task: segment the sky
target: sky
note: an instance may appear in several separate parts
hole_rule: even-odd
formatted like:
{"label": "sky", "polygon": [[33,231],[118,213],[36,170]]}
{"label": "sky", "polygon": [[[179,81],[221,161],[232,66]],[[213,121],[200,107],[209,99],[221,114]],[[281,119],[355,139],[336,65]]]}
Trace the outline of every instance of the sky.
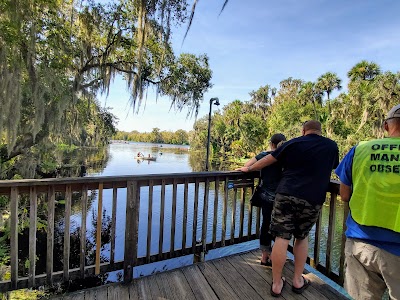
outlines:
{"label": "sky", "polygon": [[[334,72],[341,78],[343,88],[347,85],[347,73],[354,65],[362,60],[372,61],[381,66],[381,71],[400,72],[400,19],[398,15],[400,8],[400,0],[247,0],[230,0],[222,14],[217,17],[225,0],[202,0],[198,2],[192,25],[186,40],[182,43],[187,24],[180,28],[174,28],[172,42],[176,55],[183,52],[197,54],[207,54],[213,75],[211,81],[213,86],[205,95],[199,111],[198,118],[209,114],[209,98],[218,97],[221,104],[220,108],[237,99],[244,101],[250,100],[249,93],[267,84],[273,87],[279,88],[279,82],[289,77],[315,82],[319,76],[327,72]],[[126,89],[126,83],[120,78],[116,78],[110,89],[108,97],[100,96],[103,106],[114,108],[110,111],[119,118],[117,130],[148,132],[155,128],[162,130],[175,131],[179,129],[192,130],[195,118],[187,118],[187,110],[177,112],[170,108],[170,100],[165,97],[157,99],[154,90],[150,89],[137,114],[129,105],[129,93]],[[213,111],[219,108],[213,105]]]}

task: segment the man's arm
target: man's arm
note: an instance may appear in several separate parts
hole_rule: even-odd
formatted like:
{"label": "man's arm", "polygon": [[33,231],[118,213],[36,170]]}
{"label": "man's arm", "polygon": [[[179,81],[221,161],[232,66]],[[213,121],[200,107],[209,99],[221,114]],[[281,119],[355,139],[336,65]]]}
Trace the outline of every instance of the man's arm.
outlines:
{"label": "man's arm", "polygon": [[255,162],[254,164],[253,164],[249,166],[245,166],[234,170],[236,171],[249,172],[254,171],[258,171],[265,167],[277,162],[277,159],[275,158],[270,154]]}
{"label": "man's arm", "polygon": [[347,184],[340,183],[340,194],[342,201],[349,202],[352,192],[351,186],[345,185]]}
{"label": "man's arm", "polygon": [[252,158],[244,164],[244,167],[248,167],[252,165],[257,162],[257,159],[254,157]]}

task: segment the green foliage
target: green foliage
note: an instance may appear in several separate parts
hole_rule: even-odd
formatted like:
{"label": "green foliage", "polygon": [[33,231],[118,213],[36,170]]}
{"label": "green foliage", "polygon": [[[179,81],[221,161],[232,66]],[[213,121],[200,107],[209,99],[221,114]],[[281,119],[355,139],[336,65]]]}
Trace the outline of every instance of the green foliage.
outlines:
{"label": "green foliage", "polygon": [[120,131],[116,132],[113,137],[114,140],[119,140],[139,142],[164,143],[166,144],[189,145],[189,134],[187,131],[180,129],[174,132],[170,131],[162,131],[158,128],[153,128],[152,132],[146,132],[142,133],[137,131],[128,132]]}
{"label": "green foliage", "polygon": [[171,43],[171,25],[181,25],[187,17],[187,0],[166,1],[162,0],[148,1],[118,0],[110,3],[102,1],[35,1],[31,0],[21,1],[6,0],[1,2],[0,33],[0,90],[2,94],[0,120],[0,154],[1,163],[25,153],[34,146],[43,143],[61,143],[80,146],[103,146],[115,132],[116,119],[108,108],[102,108],[96,100],[98,93],[107,93],[115,76],[122,75],[131,93],[131,102],[133,109],[138,108],[146,90],[151,86],[155,86],[160,94],[170,97],[172,106],[179,110],[187,107],[190,113],[196,113],[204,94],[211,86],[211,72],[206,55],[183,54],[175,56]]}
{"label": "green foliage", "polygon": [[[280,82],[280,89],[275,90],[268,85],[250,93],[251,99],[245,102],[235,100],[224,107],[221,112],[215,112],[212,118],[211,141],[211,153],[215,156],[220,156],[219,162],[229,159],[238,161],[243,157],[250,157],[262,150],[268,148],[268,140],[274,133],[283,133],[289,139],[300,135],[303,122],[312,119],[316,119],[322,123],[324,134],[337,142],[342,156],[353,146],[360,141],[383,136],[382,123],[386,114],[390,108],[400,102],[400,73],[382,72],[376,63],[362,61],[354,66],[349,72],[350,80],[347,93],[342,93],[334,99],[329,99],[332,91],[340,89],[341,80],[336,74],[329,72],[319,77],[316,82],[305,82],[300,79],[294,79],[290,77]],[[207,117],[204,117],[195,123],[191,144],[193,150],[205,150],[207,135]],[[327,101],[322,101],[323,93],[327,94]],[[212,161],[219,161],[214,157]]]}

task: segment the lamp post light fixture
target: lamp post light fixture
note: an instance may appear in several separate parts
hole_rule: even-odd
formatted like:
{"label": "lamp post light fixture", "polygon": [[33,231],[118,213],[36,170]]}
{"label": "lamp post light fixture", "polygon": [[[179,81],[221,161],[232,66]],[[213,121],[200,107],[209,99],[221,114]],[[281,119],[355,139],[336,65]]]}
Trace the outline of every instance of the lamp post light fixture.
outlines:
{"label": "lamp post light fixture", "polygon": [[219,106],[220,104],[219,99],[216,97],[210,99],[209,115],[208,122],[208,133],[207,140],[206,157],[206,161],[205,170],[208,171],[209,169],[209,157],[210,139],[211,122],[211,118],[212,106],[213,102],[215,102],[214,105]]}

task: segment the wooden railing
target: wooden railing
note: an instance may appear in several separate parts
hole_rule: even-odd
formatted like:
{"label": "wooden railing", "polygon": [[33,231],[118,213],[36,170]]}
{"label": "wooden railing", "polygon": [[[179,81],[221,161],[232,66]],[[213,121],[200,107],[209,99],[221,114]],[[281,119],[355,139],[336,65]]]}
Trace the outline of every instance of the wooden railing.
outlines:
{"label": "wooden railing", "polygon": [[[249,201],[254,185],[254,178],[259,174],[255,173],[246,174],[235,172],[204,172],[202,173],[189,173],[111,177],[98,177],[34,180],[0,181],[0,196],[8,198],[10,205],[9,227],[10,231],[10,280],[0,281],[0,291],[7,291],[20,288],[35,287],[74,280],[114,271],[123,270],[123,280],[128,283],[133,279],[133,267],[186,255],[194,255],[194,261],[201,260],[208,250],[231,245],[258,238],[260,225],[260,210],[250,206]],[[316,222],[314,256],[308,259],[311,265],[339,283],[343,281],[343,261],[344,237],[342,237],[341,257],[339,275],[332,271],[332,247],[335,231],[335,210],[337,198],[338,184],[332,181],[329,191],[330,195],[328,236],[326,246],[326,257],[324,265],[320,263],[321,221]],[[97,203],[97,216],[95,242],[95,258],[93,264],[86,265],[87,224],[89,199],[93,190],[98,195],[90,205]],[[63,199],[65,206],[62,218],[64,222],[62,270],[54,270],[55,208],[60,206],[56,199]],[[74,200],[79,212],[74,214],[80,218],[80,225],[79,267],[71,268],[71,208]],[[41,218],[45,217],[46,248],[45,271],[41,274],[37,274],[37,248],[38,220],[43,223],[38,216],[39,205],[45,213],[41,212]],[[111,204],[111,229],[109,257],[101,262],[102,211],[105,203]],[[121,250],[122,245],[116,241],[117,206],[126,201],[123,260],[116,260],[116,252]],[[29,245],[18,245],[21,232],[21,211],[25,211],[29,216]],[[141,241],[146,249],[145,255],[138,255],[140,221],[147,226],[146,242]],[[20,250],[29,246],[29,255],[25,259],[28,266],[24,273],[21,269],[24,263],[19,256]],[[177,202],[182,208],[182,228],[177,228]],[[152,242],[153,227],[158,229],[158,250]],[[167,209],[170,213],[170,228],[166,228],[165,216]],[[140,205],[147,205],[147,214],[140,215]],[[106,190],[112,190],[112,196],[105,198]],[[159,214],[159,219],[154,218],[156,207]],[[24,200],[28,207],[20,207]],[[183,189],[183,193],[178,193],[178,189]],[[180,240],[175,240],[176,236],[180,236]],[[170,232],[169,237],[163,232]],[[169,249],[164,249],[169,242]]]}

